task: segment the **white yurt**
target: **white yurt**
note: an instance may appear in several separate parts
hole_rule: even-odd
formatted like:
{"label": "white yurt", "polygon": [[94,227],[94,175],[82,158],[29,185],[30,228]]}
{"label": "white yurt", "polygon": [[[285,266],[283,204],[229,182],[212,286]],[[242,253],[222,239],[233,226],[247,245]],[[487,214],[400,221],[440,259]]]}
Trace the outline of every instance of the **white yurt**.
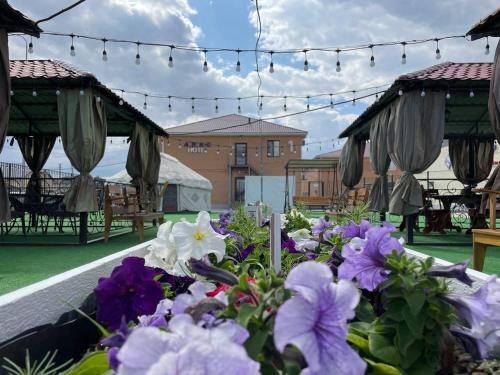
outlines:
{"label": "white yurt", "polygon": [[[162,198],[162,210],[165,212],[170,212],[211,210],[211,199],[212,185],[210,181],[184,164],[174,157],[165,153],[161,153],[161,161],[159,173],[159,179],[160,189],[163,184],[168,183],[166,191]],[[105,180],[110,182],[123,183],[130,183],[131,179],[126,170],[123,170]]]}

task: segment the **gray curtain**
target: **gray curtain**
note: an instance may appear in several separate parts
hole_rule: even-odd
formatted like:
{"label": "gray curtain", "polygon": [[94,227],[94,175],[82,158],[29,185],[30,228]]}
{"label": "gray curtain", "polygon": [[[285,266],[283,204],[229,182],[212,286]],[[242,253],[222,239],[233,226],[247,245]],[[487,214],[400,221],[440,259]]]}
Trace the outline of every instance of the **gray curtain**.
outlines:
{"label": "gray curtain", "polygon": [[342,183],[349,189],[351,189],[360,182],[363,171],[363,159],[366,142],[365,140],[359,140],[354,137],[356,136],[350,136],[342,149],[340,159],[340,170]]}
{"label": "gray curtain", "polygon": [[27,200],[39,204],[41,195],[40,173],[48,158],[54,146],[56,138],[55,136],[40,136],[20,136],[16,137],[19,146],[24,159],[32,172],[27,188],[26,192]]}
{"label": "gray curtain", "polygon": [[[9,119],[10,105],[10,67],[9,62],[8,35],[6,29],[0,29],[0,154],[1,152],[6,138]],[[0,223],[2,223],[10,220],[10,206],[8,194],[3,177],[1,169],[0,170]]]}
{"label": "gray curtain", "polygon": [[441,150],[444,133],[445,117],[445,91],[434,92],[430,91],[422,98],[419,90],[414,90],[399,97],[391,106],[391,114],[387,134],[387,145],[390,158],[403,173],[400,179],[394,188],[390,199],[389,208],[390,213],[401,215],[407,215],[417,213],[423,204],[421,186],[413,174],[423,172],[435,161]]}
{"label": "gray curtain", "polygon": [[91,89],[84,89],[84,95],[80,95],[79,89],[63,89],[58,97],[58,107],[60,132],[64,150],[73,167],[81,173],[76,177],[70,189],[65,195],[64,202],[68,211],[75,212],[92,212],[98,210],[98,205],[94,180],[90,173],[102,158],[105,150],[107,127],[105,108],[103,101],[97,101]]}
{"label": "gray curtain", "polygon": [[157,198],[158,193],[157,188],[160,164],[160,149],[157,141],[157,137],[140,124],[136,123],[131,139],[131,143],[129,149],[126,166],[126,170],[132,179],[132,184],[139,188],[140,195],[142,202],[150,202],[152,207],[156,207],[155,203]]}
{"label": "gray curtain", "polygon": [[390,159],[387,147],[387,130],[390,113],[390,108],[386,108],[377,115],[372,121],[370,129],[370,151],[371,167],[377,176],[371,189],[368,201],[368,207],[371,211],[382,212],[387,212],[389,208],[389,197],[387,173],[390,166]]}
{"label": "gray curtain", "polygon": [[494,153],[493,140],[461,139],[449,139],[449,154],[453,170],[456,177],[459,181],[466,185],[474,185],[486,179],[490,173],[493,163],[493,155]]}

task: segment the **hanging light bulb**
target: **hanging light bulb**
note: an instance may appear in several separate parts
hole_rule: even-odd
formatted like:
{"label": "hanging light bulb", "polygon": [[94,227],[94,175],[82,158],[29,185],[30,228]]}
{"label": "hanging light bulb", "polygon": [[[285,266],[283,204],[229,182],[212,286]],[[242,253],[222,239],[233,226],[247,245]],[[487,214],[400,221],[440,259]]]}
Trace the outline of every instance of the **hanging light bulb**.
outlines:
{"label": "hanging light bulb", "polygon": [[33,89],[32,94],[33,97],[36,97],[38,94],[36,90],[37,89]]}
{"label": "hanging light bulb", "polygon": [[406,64],[407,60],[405,48],[406,44],[406,42],[402,42],[403,47],[403,51],[401,60],[401,64],[404,65]]}
{"label": "hanging light bulb", "polygon": [[175,48],[172,44],[170,47],[170,53],[169,57],[168,66],[169,68],[173,68],[174,66],[173,60],[172,53],[173,48]]}
{"label": "hanging light bulb", "polygon": [[489,39],[487,36],[486,41],[487,39],[487,44],[486,44],[484,53],[485,55],[489,55],[490,54],[490,50]]}
{"label": "hanging light bulb", "polygon": [[273,51],[270,52],[271,59],[269,67],[269,73],[274,73],[274,69],[273,56]]}
{"label": "hanging light bulb", "polygon": [[436,43],[435,57],[437,60],[441,59],[441,53],[439,47],[439,39],[435,39]]}
{"label": "hanging light bulb", "polygon": [[310,96],[307,96],[307,108],[306,106],[307,111],[310,111]]}
{"label": "hanging light bulb", "polygon": [[215,113],[219,113],[218,98],[213,99],[215,100]]}
{"label": "hanging light bulb", "polygon": [[241,114],[241,110],[240,99],[242,98],[238,98],[238,109],[237,107],[238,111],[238,114]]}
{"label": "hanging light bulb", "polygon": [[181,149],[182,147],[181,143],[178,143],[178,148]]}
{"label": "hanging light bulb", "polygon": [[30,41],[28,47],[28,52],[29,54],[33,54],[34,50],[33,47],[32,38],[31,36]]}
{"label": "hanging light bulb", "polygon": [[137,53],[135,59],[135,63],[136,65],[140,65],[141,61],[140,52],[140,42],[135,43],[137,44]]}
{"label": "hanging light bulb", "polygon": [[101,40],[103,41],[103,48],[102,55],[102,59],[104,62],[108,61],[108,58],[106,48],[106,42],[107,40],[105,39]]}
{"label": "hanging light bulb", "polygon": [[220,150],[218,148],[216,151],[217,156],[218,155],[220,154]]}
{"label": "hanging light bulb", "polygon": [[191,112],[194,113],[195,113],[195,99],[193,96],[191,99],[192,101]]}
{"label": "hanging light bulb", "polygon": [[144,100],[143,109],[146,110],[147,110],[147,94],[144,95]]}
{"label": "hanging light bulb", "polygon": [[170,147],[170,141],[168,138],[167,143],[167,147]]}
{"label": "hanging light bulb", "polygon": [[84,90],[82,89],[81,88],[79,92],[80,96],[83,96],[84,94]]}
{"label": "hanging light bulb", "polygon": [[203,70],[204,72],[208,72],[208,68],[207,55],[207,50],[202,51],[204,52],[204,57]]}
{"label": "hanging light bulb", "polygon": [[341,72],[341,66],[339,58],[340,50],[338,49],[336,50],[337,54],[336,71],[337,72]]}
{"label": "hanging light bulb", "polygon": [[122,106],[123,106],[124,102],[123,97],[124,94],[124,90],[121,90],[121,96],[119,101],[119,105]]}
{"label": "hanging light bulb", "polygon": [[14,96],[14,94],[15,94],[13,90],[10,91],[10,96]]}
{"label": "hanging light bulb", "polygon": [[74,57],[75,55],[76,57],[76,52],[74,44],[74,36],[75,35],[71,34],[71,41],[70,52],[70,56]]}
{"label": "hanging light bulb", "polygon": [[284,156],[284,152],[285,151],[281,150],[280,155],[283,156]]}
{"label": "hanging light bulb", "polygon": [[334,107],[333,99],[333,95],[332,93],[328,94],[330,95],[330,109],[333,109]]}
{"label": "hanging light bulb", "polygon": [[259,111],[262,111],[263,107],[263,96],[262,94],[260,98]]}
{"label": "hanging light bulb", "polygon": [[470,89],[469,96],[471,98],[473,98],[475,95],[473,91],[471,90]]}
{"label": "hanging light bulb", "polygon": [[375,67],[375,59],[373,53],[373,45],[370,45],[371,52],[370,63],[370,67]]}
{"label": "hanging light bulb", "polygon": [[235,67],[236,72],[240,72],[241,70],[241,65],[239,55],[240,57],[240,51],[238,48],[237,53],[238,57],[237,58],[236,69]]}
{"label": "hanging light bulb", "polygon": [[168,111],[171,112],[172,112],[171,97],[172,96],[168,96]]}
{"label": "hanging light bulb", "polygon": [[60,91],[58,88],[55,93],[57,97],[58,96],[59,96],[61,92]]}
{"label": "hanging light bulb", "polygon": [[451,97],[450,91],[448,90],[446,94],[446,98],[448,101]]}
{"label": "hanging light bulb", "polygon": [[354,89],[353,92],[352,106],[355,106],[356,102],[356,98],[355,96],[356,92]]}
{"label": "hanging light bulb", "polygon": [[258,151],[256,151],[255,156],[256,157],[260,156],[259,155]]}
{"label": "hanging light bulb", "polygon": [[303,69],[304,71],[308,71],[309,67],[307,57],[307,50],[302,51],[304,52],[304,64]]}
{"label": "hanging light bulb", "polygon": [[101,100],[100,96],[96,96],[96,102],[99,103],[101,102]]}
{"label": "hanging light bulb", "polygon": [[379,98],[378,93],[378,91],[375,96],[375,102],[378,102]]}
{"label": "hanging light bulb", "polygon": [[421,94],[420,93],[421,97],[425,97],[426,94],[425,89],[422,89]]}
{"label": "hanging light bulb", "polygon": [[284,112],[287,112],[287,106],[286,99],[287,101],[287,96],[284,96],[284,101],[283,108]]}
{"label": "hanging light bulb", "polygon": [[[403,94],[403,90],[401,89],[399,89],[398,94],[400,96],[404,95]],[[377,95],[378,97],[378,94]]]}

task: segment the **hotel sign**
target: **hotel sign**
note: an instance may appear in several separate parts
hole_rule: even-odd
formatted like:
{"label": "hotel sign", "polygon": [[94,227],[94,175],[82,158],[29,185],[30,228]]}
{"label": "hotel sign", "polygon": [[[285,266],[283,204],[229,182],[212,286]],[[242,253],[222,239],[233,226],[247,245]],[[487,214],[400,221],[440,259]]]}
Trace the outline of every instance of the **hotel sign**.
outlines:
{"label": "hotel sign", "polygon": [[187,150],[188,153],[206,153],[207,149],[211,147],[211,143],[209,142],[186,142],[185,141],[184,146]]}

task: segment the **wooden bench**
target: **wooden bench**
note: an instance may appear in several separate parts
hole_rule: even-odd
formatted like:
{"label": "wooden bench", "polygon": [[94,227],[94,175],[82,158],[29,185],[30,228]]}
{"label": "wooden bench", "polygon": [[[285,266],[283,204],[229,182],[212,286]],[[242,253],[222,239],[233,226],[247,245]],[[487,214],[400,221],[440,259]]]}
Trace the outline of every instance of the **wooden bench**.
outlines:
{"label": "wooden bench", "polygon": [[115,220],[124,220],[132,222],[132,230],[137,229],[141,243],[144,241],[144,222],[149,221],[155,223],[157,219],[161,225],[163,222],[163,212],[153,212],[142,210],[137,193],[136,188],[129,186],[125,187],[116,185],[106,185],[105,190],[104,215],[105,226],[104,231],[104,242],[108,241],[112,222]]}
{"label": "wooden bench", "polygon": [[500,231],[496,229],[496,201],[497,195],[500,195],[500,191],[496,191],[484,189],[475,189],[472,191],[479,193],[484,193],[488,194],[489,209],[490,229],[472,229],[473,237],[473,267],[475,270],[482,271],[486,254],[486,250],[487,246],[500,246]]}
{"label": "wooden bench", "polygon": [[338,223],[342,218],[346,216],[346,214],[354,209],[354,207],[366,204],[368,200],[369,194],[369,189],[364,187],[362,188],[356,188],[348,191],[347,196],[344,201],[344,205],[337,208],[337,210],[327,210],[327,214],[331,216],[335,216]]}
{"label": "wooden bench", "polygon": [[331,206],[331,198],[329,197],[315,196],[294,196],[293,199],[294,205],[301,204],[309,208],[326,208],[330,206]]}

